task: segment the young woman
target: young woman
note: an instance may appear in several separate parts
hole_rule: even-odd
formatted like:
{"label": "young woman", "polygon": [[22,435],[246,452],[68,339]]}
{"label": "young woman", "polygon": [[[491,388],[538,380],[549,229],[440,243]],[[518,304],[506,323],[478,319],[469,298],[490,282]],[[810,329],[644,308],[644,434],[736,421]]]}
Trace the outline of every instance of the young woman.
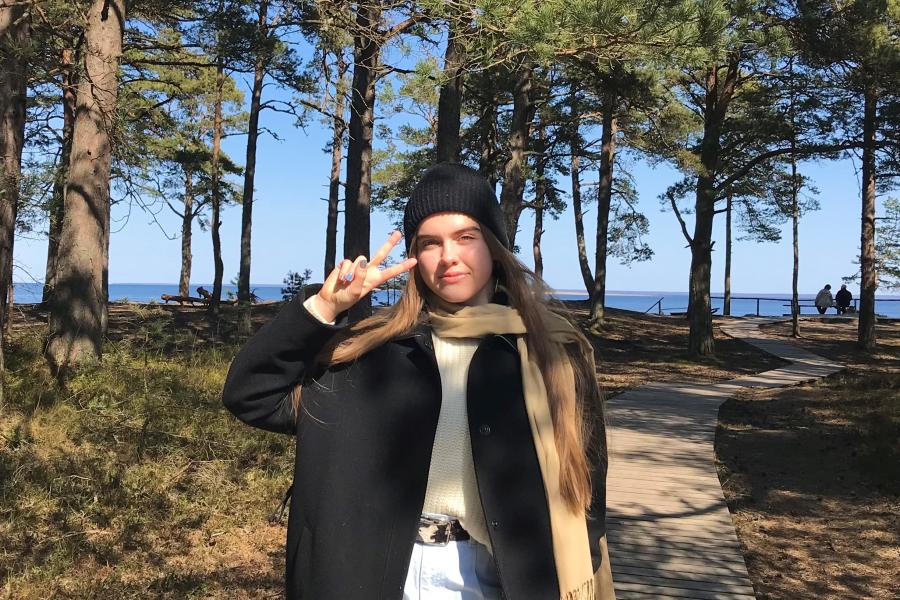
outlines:
{"label": "young woman", "polygon": [[[222,401],[239,419],[260,428],[297,435],[296,464],[287,535],[286,586],[287,598],[327,599],[589,599],[614,597],[605,542],[605,429],[591,346],[569,321],[549,308],[545,286],[510,253],[503,214],[488,182],[466,166],[443,164],[427,169],[405,208],[404,226],[408,259],[390,268],[378,268],[402,237],[396,231],[371,259],[343,260],[316,293],[294,300],[245,344],[230,368]],[[407,285],[398,303],[356,324],[343,325],[345,312],[374,288],[407,271]]]}

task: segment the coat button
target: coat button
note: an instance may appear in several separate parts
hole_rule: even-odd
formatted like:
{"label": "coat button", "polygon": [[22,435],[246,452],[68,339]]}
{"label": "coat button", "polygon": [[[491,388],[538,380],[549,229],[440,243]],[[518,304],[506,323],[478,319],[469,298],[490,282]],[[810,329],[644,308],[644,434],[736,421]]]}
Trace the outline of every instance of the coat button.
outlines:
{"label": "coat button", "polygon": [[498,529],[500,525],[499,521],[495,520],[492,520],[491,523],[491,527],[494,529]]}
{"label": "coat button", "polygon": [[479,433],[483,436],[487,436],[491,434],[491,428],[490,426],[486,424],[482,424],[479,428]]}

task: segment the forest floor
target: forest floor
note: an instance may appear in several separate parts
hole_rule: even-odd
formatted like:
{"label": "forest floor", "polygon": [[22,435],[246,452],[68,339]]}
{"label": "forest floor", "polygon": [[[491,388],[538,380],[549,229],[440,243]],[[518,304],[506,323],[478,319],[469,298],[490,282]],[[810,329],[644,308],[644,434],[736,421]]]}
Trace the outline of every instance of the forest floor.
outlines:
{"label": "forest floor", "polygon": [[855,349],[857,321],[809,320],[801,322],[801,339],[791,339],[789,322],[763,326],[763,330],[847,366],[847,370],[814,383],[778,390],[747,390],[721,406],[715,447],[720,477],[758,599],[896,599],[900,562],[900,321],[879,323],[877,350],[871,354]]}
{"label": "forest floor", "polygon": [[[269,520],[291,479],[294,447],[291,438],[254,430],[239,423],[221,407],[219,396],[227,368],[242,340],[234,307],[224,307],[221,319],[211,321],[202,308],[114,303],[102,363],[75,375],[64,390],[57,386],[40,355],[48,316],[39,309],[16,307],[7,354],[7,404],[0,408],[0,598],[281,598],[285,524]],[[781,361],[717,332],[717,357],[699,362],[688,361],[686,321],[610,310],[605,335],[594,339],[603,389],[610,395],[652,381],[718,381],[781,366]],[[786,470],[785,450],[798,458],[809,452],[809,441],[803,441],[803,452],[753,442],[752,434],[758,426],[757,404],[766,400],[742,397],[723,413],[719,444],[725,474],[738,524],[764,518],[790,519],[779,512],[766,514],[771,501],[763,497],[757,507],[735,482],[746,481],[754,499],[760,487],[757,453]],[[757,590],[763,578],[777,579],[760,560],[771,540],[757,529],[754,539],[741,532]],[[853,560],[872,554],[868,569],[876,570],[898,547],[878,521],[871,551],[855,547]],[[869,486],[840,497],[845,515],[831,516],[832,522],[842,522],[850,506],[852,515],[872,519]],[[846,426],[854,432],[858,457],[869,456],[868,445],[882,439],[880,425]],[[820,537],[833,531],[792,526],[789,542],[821,550]],[[820,474],[807,476],[804,486],[830,486],[835,464],[800,464],[805,474],[815,467]],[[829,379],[829,394],[861,389],[872,380],[860,367],[857,380]],[[893,494],[895,509],[897,477],[884,470],[889,461],[881,461],[881,481],[876,468],[866,481],[880,481],[879,495]],[[804,436],[821,418],[811,409],[794,415],[788,411],[779,423],[795,429],[794,419],[804,419]],[[252,315],[254,329],[272,317],[281,304],[255,305]],[[896,370],[870,384],[888,386],[897,399]],[[820,594],[783,594],[774,587],[767,597],[818,598]],[[579,320],[585,321],[584,305],[570,304]],[[855,540],[849,536],[829,542],[842,548]],[[895,329],[881,339],[900,339]],[[835,404],[852,412],[857,404]],[[824,395],[813,390],[809,397],[817,401]],[[896,346],[886,353],[896,361]],[[820,420],[835,420],[830,412]]]}

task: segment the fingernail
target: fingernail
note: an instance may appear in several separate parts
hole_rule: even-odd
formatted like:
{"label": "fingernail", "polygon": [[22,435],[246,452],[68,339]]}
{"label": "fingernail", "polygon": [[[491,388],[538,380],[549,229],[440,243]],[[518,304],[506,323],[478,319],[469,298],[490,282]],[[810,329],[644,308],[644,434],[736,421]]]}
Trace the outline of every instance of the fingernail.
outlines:
{"label": "fingernail", "polygon": [[368,264],[368,263],[367,259],[362,259],[359,264],[359,268],[366,269]]}
{"label": "fingernail", "polygon": [[349,282],[353,280],[353,272],[348,272],[344,277],[345,280]]}

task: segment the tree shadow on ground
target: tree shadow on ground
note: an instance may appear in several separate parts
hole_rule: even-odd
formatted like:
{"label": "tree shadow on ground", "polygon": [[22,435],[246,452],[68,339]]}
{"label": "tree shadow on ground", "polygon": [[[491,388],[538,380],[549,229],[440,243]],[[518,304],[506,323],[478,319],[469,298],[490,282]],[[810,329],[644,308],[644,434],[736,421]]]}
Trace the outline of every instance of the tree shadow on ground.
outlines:
{"label": "tree shadow on ground", "polygon": [[748,568],[760,598],[895,598],[896,567],[900,558],[900,397],[900,374],[851,371],[814,384],[778,391],[748,390],[722,404],[716,441],[720,478],[745,552]]}

